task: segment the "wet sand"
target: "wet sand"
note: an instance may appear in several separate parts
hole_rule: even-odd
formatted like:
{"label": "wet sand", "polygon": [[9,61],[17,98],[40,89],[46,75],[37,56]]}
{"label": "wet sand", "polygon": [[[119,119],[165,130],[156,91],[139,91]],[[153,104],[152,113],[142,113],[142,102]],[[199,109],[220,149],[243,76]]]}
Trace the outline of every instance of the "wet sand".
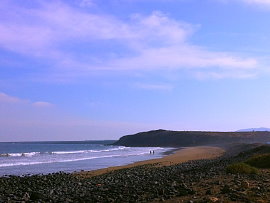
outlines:
{"label": "wet sand", "polygon": [[186,162],[192,160],[208,159],[212,159],[220,156],[225,152],[224,149],[218,147],[204,146],[199,146],[195,147],[190,147],[182,148],[173,152],[173,154],[168,155],[161,158],[137,162],[130,164],[122,166],[111,167],[97,170],[89,171],[84,171],[76,173],[74,174],[86,178],[101,175],[105,173],[108,173],[116,170],[129,168],[148,164],[155,164],[155,166],[166,166],[173,165]]}

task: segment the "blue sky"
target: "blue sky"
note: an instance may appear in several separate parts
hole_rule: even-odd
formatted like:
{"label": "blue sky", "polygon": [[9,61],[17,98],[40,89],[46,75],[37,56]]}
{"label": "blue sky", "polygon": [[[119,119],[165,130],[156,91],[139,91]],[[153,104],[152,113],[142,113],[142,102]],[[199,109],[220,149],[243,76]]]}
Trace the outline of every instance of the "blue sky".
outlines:
{"label": "blue sky", "polygon": [[270,95],[268,90],[270,86],[269,58],[270,32],[270,0],[91,0],[2,0],[0,6],[0,141],[117,139],[124,135],[152,129],[230,131],[244,128],[269,126],[270,114]]}

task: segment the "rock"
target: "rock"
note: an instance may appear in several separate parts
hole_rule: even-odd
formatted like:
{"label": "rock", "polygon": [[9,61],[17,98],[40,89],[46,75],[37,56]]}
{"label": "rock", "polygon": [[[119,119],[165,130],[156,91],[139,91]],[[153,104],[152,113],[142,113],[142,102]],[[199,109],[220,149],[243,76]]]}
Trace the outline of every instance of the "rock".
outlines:
{"label": "rock", "polygon": [[210,189],[208,189],[205,194],[207,195],[211,195],[212,193]]}
{"label": "rock", "polygon": [[220,200],[216,197],[209,197],[208,201],[209,200],[211,202],[218,202]]}
{"label": "rock", "polygon": [[230,186],[226,185],[222,188],[221,193],[226,194],[231,192],[231,190]]}
{"label": "rock", "polygon": [[177,185],[176,181],[173,181],[172,186],[174,187],[178,186]]}
{"label": "rock", "polygon": [[247,189],[251,186],[250,185],[248,181],[245,181],[241,182],[241,184],[242,188]]}
{"label": "rock", "polygon": [[23,197],[23,200],[28,201],[30,198],[30,196],[28,192],[26,192]]}
{"label": "rock", "polygon": [[53,195],[54,191],[53,189],[51,190],[50,190],[49,194],[50,196]]}
{"label": "rock", "polygon": [[263,200],[257,200],[256,203],[267,203],[267,201]]}
{"label": "rock", "polygon": [[32,192],[30,196],[30,199],[33,200],[38,200],[43,198],[43,195],[41,193],[37,192]]}

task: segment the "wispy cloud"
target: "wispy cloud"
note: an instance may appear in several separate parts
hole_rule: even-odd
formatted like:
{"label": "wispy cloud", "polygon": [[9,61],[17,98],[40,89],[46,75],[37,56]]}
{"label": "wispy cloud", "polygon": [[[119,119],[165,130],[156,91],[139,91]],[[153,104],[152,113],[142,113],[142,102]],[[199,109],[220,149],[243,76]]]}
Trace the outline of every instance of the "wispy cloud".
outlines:
{"label": "wispy cloud", "polygon": [[81,0],[80,5],[80,6],[85,7],[90,7],[95,6],[95,4],[94,0]]}
{"label": "wispy cloud", "polygon": [[220,0],[218,1],[227,3],[232,2],[234,2],[232,3],[239,2],[244,3],[252,5],[265,6],[270,6],[270,1],[268,0]]}
{"label": "wispy cloud", "polygon": [[22,99],[17,97],[11,96],[2,92],[0,92],[0,103],[15,104],[21,104],[30,105],[38,107],[51,107],[54,105],[48,102],[43,101],[31,102],[30,100]]}
{"label": "wispy cloud", "polygon": [[227,78],[242,79],[256,78],[257,75],[254,73],[245,72],[239,71],[224,71],[220,72],[216,71],[200,72],[198,71],[193,73],[194,77],[198,78],[199,79],[205,80],[206,79],[223,79]]}
{"label": "wispy cloud", "polygon": [[136,83],[134,86],[138,88],[149,90],[170,91],[173,89],[173,86],[169,84],[158,84],[142,83]]}
{"label": "wispy cloud", "polygon": [[4,93],[0,92],[0,102],[5,103],[24,103],[28,101],[19,98],[8,95]]}
{"label": "wispy cloud", "polygon": [[40,107],[51,107],[54,105],[48,102],[45,102],[39,101],[37,102],[32,103],[33,106]]}
{"label": "wispy cloud", "polygon": [[[128,20],[124,20],[108,15],[87,12],[79,7],[73,7],[61,1],[39,1],[34,8],[29,8],[18,5],[13,1],[5,0],[0,7],[1,12],[3,17],[0,21],[0,47],[7,50],[32,57],[49,58],[54,64],[54,74],[64,77],[69,74],[73,76],[87,75],[93,71],[106,70],[133,70],[142,71],[146,70],[189,69],[202,69],[205,73],[210,68],[216,68],[216,72],[223,69],[241,70],[248,69],[258,69],[258,62],[256,58],[239,56],[228,52],[216,52],[208,50],[204,47],[197,46],[189,42],[189,38],[200,27],[176,20],[160,12],[154,12],[148,16],[137,14],[132,15]],[[95,54],[90,45],[98,41],[109,42],[115,43],[115,48],[106,52],[101,56]],[[81,44],[85,44],[84,53],[76,53]],[[66,49],[67,44],[74,46],[73,50]],[[116,47],[124,47],[124,51],[117,50]],[[91,4],[92,1],[83,1]],[[12,15],[8,11],[13,10]]]}
{"label": "wispy cloud", "polygon": [[135,69],[139,68],[151,70],[152,69],[188,69],[192,68],[199,69],[203,68],[204,69],[216,67],[214,68],[219,69],[256,69],[258,63],[256,59],[248,58],[242,58],[230,55],[229,53],[224,53],[212,52],[202,49],[198,47],[187,45],[176,46],[172,45],[172,46],[163,47],[159,48],[151,48],[142,50],[140,55],[132,57],[119,59],[115,60],[110,63],[112,67],[117,67],[123,69]]}
{"label": "wispy cloud", "polygon": [[268,0],[240,0],[246,3],[253,4],[266,5],[270,5],[270,1]]}

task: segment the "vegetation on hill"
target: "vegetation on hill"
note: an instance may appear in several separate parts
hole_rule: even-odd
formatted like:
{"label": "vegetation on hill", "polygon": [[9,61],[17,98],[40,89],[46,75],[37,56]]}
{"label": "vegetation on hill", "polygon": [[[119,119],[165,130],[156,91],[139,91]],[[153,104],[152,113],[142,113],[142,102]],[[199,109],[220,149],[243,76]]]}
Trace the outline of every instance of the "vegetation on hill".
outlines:
{"label": "vegetation on hill", "polygon": [[257,168],[270,168],[270,154],[264,154],[260,155],[256,155],[250,158],[246,161],[246,163]]}
{"label": "vegetation on hill", "polygon": [[[250,158],[257,155],[268,154],[270,154],[270,144],[266,144],[260,145],[262,144],[257,144],[245,145],[244,143],[243,147],[240,147],[242,151],[239,153],[238,157],[246,157],[246,159]],[[248,149],[245,149],[246,148]]]}
{"label": "vegetation on hill", "polygon": [[270,168],[270,145],[268,144],[257,146],[256,147],[257,143],[253,145],[246,145],[246,147],[251,149],[242,151],[236,158],[244,161],[238,162],[227,166],[226,170],[228,173],[239,174],[258,174],[259,172],[258,168]]}
{"label": "vegetation on hill", "polygon": [[241,163],[237,163],[229,165],[226,169],[227,173],[238,174],[258,174],[259,172],[257,168],[256,170],[256,168],[244,163],[240,162]]}

